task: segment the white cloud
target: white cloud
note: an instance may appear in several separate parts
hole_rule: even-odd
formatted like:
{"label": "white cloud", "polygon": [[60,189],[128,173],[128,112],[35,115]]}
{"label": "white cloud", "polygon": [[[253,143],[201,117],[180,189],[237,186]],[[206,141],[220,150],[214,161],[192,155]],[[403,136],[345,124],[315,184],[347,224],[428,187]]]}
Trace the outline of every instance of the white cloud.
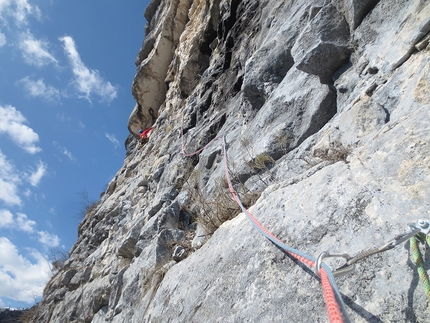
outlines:
{"label": "white cloud", "polygon": [[0,237],[0,297],[5,297],[12,298],[16,300],[28,303],[33,303],[36,297],[42,296],[44,286],[50,277],[50,265],[43,255],[36,251],[31,251],[31,257],[33,261],[31,261],[20,254],[16,246],[10,240],[5,237]]}
{"label": "white cloud", "polygon": [[76,160],[75,158],[70,151],[69,151],[63,147],[63,154],[67,156],[71,161],[75,161]]}
{"label": "white cloud", "polygon": [[7,182],[0,178],[0,200],[3,200],[6,204],[13,205],[21,205],[21,200],[18,195],[17,192],[17,186],[13,183]]}
{"label": "white cloud", "polygon": [[27,0],[15,0],[16,6],[15,19],[20,23],[27,23],[27,18],[29,15],[33,15],[37,17],[38,18],[40,18],[41,14],[40,9],[36,6],[31,6]]}
{"label": "white cloud", "polygon": [[38,231],[39,238],[39,242],[49,247],[55,247],[59,246],[60,240],[58,236],[54,234],[51,234],[45,231]]}
{"label": "white cloud", "polygon": [[13,215],[9,210],[1,209],[0,212],[0,228],[7,228],[11,227],[14,223],[13,219]]}
{"label": "white cloud", "polygon": [[36,224],[36,222],[32,220],[29,220],[25,214],[21,213],[17,213],[17,216],[16,225],[19,230],[31,233],[34,232],[34,227]]}
{"label": "white cloud", "polygon": [[46,41],[35,39],[33,35],[28,31],[22,34],[19,43],[19,47],[22,51],[24,59],[28,64],[40,67],[51,63],[55,65],[58,63],[54,56],[49,52],[48,48],[48,44]]}
{"label": "white cloud", "polygon": [[115,135],[113,133],[112,135],[107,133],[105,133],[106,138],[114,145],[114,148],[120,147],[118,146],[120,145],[118,140],[117,140]]}
{"label": "white cloud", "polygon": [[14,18],[16,25],[26,25],[28,22],[28,17],[32,15],[36,17],[36,18],[40,18],[41,14],[40,9],[36,6],[31,5],[27,0],[0,0],[0,20],[6,23],[7,18]]}
{"label": "white cloud", "polygon": [[60,238],[56,234],[52,234],[48,232],[44,231],[36,231],[35,228],[37,224],[36,222],[28,218],[26,214],[18,212],[15,217],[8,209],[0,209],[0,228],[9,228],[7,229],[17,230],[38,235],[38,241],[44,245],[51,248],[56,247],[60,244]]}
{"label": "white cloud", "polygon": [[5,209],[1,209],[0,212],[0,228],[6,228],[23,231],[25,232],[32,233],[34,232],[34,228],[36,224],[36,222],[32,220],[28,219],[26,215],[22,213],[17,213],[17,215],[15,218],[13,215],[9,210]]}
{"label": "white cloud", "polygon": [[32,186],[37,186],[41,179],[46,173],[47,169],[47,165],[44,163],[40,161],[39,160],[36,171],[33,172],[29,175],[28,180]]}
{"label": "white cloud", "polygon": [[32,193],[30,189],[26,188],[28,189],[26,189],[23,191],[23,195],[27,197],[28,199],[30,197]]}
{"label": "white cloud", "polygon": [[37,97],[41,97],[48,101],[60,101],[60,91],[52,86],[48,86],[45,84],[43,79],[39,79],[36,81],[32,80],[27,76],[17,82],[17,84],[22,84],[30,96]]}
{"label": "white cloud", "polygon": [[4,107],[0,106],[0,134],[5,133],[19,146],[23,149],[29,153],[34,154],[41,151],[41,149],[35,145],[39,140],[38,134],[31,128],[24,124],[27,121],[23,115],[17,110],[13,106],[7,105]]}
{"label": "white cloud", "polygon": [[21,200],[18,194],[18,185],[21,181],[19,175],[15,169],[14,165],[9,162],[4,154],[0,151],[0,200],[4,201],[7,205],[21,205]]}
{"label": "white cloud", "polygon": [[7,41],[6,42],[6,38],[5,34],[4,34],[0,32],[0,47],[4,46],[5,45]]}
{"label": "white cloud", "polygon": [[101,101],[105,101],[109,103],[116,98],[117,94],[116,87],[112,85],[109,81],[106,81],[100,76],[98,71],[87,68],[82,61],[78,52],[77,51],[74,40],[70,36],[65,36],[58,39],[64,43],[64,49],[69,59],[75,79],[74,82],[78,91],[84,95],[81,96],[91,102],[91,95],[94,94],[98,95],[101,99]]}
{"label": "white cloud", "polygon": [[71,152],[61,145],[55,141],[53,143],[61,152],[63,154],[68,157],[72,162],[76,161],[76,159]]}

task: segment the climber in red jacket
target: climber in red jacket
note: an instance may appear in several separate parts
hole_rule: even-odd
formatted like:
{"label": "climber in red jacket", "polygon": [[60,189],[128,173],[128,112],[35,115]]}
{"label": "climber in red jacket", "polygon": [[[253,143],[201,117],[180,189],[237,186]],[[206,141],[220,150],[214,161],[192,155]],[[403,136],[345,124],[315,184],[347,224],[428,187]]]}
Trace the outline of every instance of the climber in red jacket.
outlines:
{"label": "climber in red jacket", "polygon": [[142,145],[149,140],[149,137],[151,132],[153,128],[154,127],[151,127],[145,130],[139,130],[140,135],[139,140],[140,144]]}
{"label": "climber in red jacket", "polygon": [[139,131],[140,135],[140,140],[145,139],[149,139],[149,136],[153,128],[154,127],[151,127],[147,129],[143,131],[144,130],[141,130]]}

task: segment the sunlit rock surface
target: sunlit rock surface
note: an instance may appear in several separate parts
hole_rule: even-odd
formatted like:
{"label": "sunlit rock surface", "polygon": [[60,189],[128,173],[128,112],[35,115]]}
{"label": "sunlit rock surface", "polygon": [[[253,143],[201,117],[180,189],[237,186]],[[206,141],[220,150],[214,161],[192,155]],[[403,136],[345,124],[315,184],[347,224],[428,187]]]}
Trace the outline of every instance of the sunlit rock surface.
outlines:
{"label": "sunlit rock surface", "polygon": [[[64,267],[54,275],[45,288],[44,298],[35,310],[34,322],[322,322],[328,320],[319,281],[313,270],[302,268],[257,232],[233,202],[225,185],[221,139],[212,140],[225,134],[229,167],[234,186],[246,205],[263,224],[287,244],[312,256],[318,256],[321,252],[357,254],[363,250],[382,245],[408,229],[407,223],[429,218],[430,194],[430,57],[429,53],[430,5],[428,1],[383,1],[153,0],[146,10],[146,37],[136,60],[137,70],[132,89],[136,102],[127,127],[134,136],[139,129],[155,125],[149,141],[141,148],[132,135],[126,141],[127,154],[123,166],[109,184],[95,208],[89,211],[79,227],[79,236]],[[354,273],[336,279],[352,322],[425,322],[429,319],[428,302],[406,242],[394,249],[359,262]],[[209,144],[201,153],[189,157],[183,156]],[[335,268],[341,263],[327,259],[328,265]],[[430,268],[428,259],[424,265],[428,272]]]}

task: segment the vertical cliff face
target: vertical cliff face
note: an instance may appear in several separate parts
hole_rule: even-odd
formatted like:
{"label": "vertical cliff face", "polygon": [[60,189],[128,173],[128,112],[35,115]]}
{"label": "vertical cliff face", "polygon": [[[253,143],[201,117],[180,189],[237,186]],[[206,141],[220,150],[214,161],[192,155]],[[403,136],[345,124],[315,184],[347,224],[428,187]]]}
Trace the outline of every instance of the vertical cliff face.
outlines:
{"label": "vertical cliff face", "polygon": [[[137,71],[132,88],[136,103],[128,124],[131,134],[126,143],[127,154],[124,163],[94,209],[89,212],[79,227],[79,236],[64,267],[55,274],[45,288],[44,298],[35,310],[34,322],[321,322],[327,320],[320,283],[313,271],[298,265],[256,231],[233,201],[225,183],[221,134],[225,137],[229,170],[233,185],[242,201],[267,228],[295,249],[317,257],[321,252],[356,254],[366,249],[384,244],[408,229],[407,223],[429,218],[430,192],[430,91],[429,56],[430,6],[429,1],[325,0],[318,1],[250,0],[153,0],[144,14],[148,21],[145,40],[136,60]],[[426,299],[406,242],[395,249],[361,260],[352,274],[336,279],[350,317],[353,322],[425,321],[428,316]],[[151,126],[155,127],[147,143],[140,148],[135,137],[139,129]],[[333,269],[342,264],[336,260],[327,262]],[[200,153],[187,156],[208,144]]]}

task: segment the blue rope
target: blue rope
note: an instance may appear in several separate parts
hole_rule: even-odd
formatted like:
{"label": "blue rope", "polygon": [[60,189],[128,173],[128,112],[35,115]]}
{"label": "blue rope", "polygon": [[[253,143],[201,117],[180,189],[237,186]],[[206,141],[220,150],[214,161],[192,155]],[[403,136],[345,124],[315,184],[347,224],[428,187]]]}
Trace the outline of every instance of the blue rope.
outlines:
{"label": "blue rope", "polygon": [[[223,150],[225,161],[225,167],[227,180],[229,184],[237,198],[237,201],[240,207],[254,227],[269,240],[282,249],[289,252],[294,253],[313,262],[316,262],[316,258],[312,256],[306,254],[293,248],[288,246],[281,242],[275,239],[264,231],[252,220],[252,216],[250,215],[248,210],[244,207],[242,203],[238,197],[231,184],[230,176],[228,171],[227,158],[226,146],[225,135],[223,137]],[[346,322],[350,322],[350,320],[347,312],[340,292],[338,288],[333,274],[330,268],[324,263],[322,263],[321,266],[325,270],[327,274],[333,290],[335,294],[342,313]]]}

